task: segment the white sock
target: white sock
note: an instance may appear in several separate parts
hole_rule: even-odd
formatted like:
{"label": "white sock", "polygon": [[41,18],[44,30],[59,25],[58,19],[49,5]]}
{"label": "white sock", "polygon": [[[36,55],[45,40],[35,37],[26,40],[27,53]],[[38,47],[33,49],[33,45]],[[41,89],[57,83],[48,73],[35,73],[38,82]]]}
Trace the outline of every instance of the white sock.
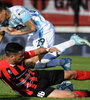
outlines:
{"label": "white sock", "polygon": [[51,61],[47,63],[47,67],[54,67],[63,65],[65,62],[65,60],[63,59],[55,59],[51,60]]}
{"label": "white sock", "polygon": [[47,63],[41,63],[40,61],[36,61],[38,62],[36,63],[34,68],[36,69],[45,68],[46,64]]}
{"label": "white sock", "polygon": [[42,68],[47,68],[59,66],[63,65],[65,62],[65,60],[63,59],[54,59],[49,62],[47,63],[42,63],[38,61],[35,66],[35,69]]}
{"label": "white sock", "polygon": [[68,48],[75,45],[75,41],[73,40],[69,40],[67,41],[54,46],[52,47],[55,47],[61,51],[62,52],[64,52],[62,51]]}
{"label": "white sock", "polygon": [[[68,48],[75,45],[75,41],[73,40],[69,40],[67,41],[54,46],[52,47],[55,47],[61,51],[60,54],[66,50]],[[57,57],[57,53],[55,52],[51,53],[44,54],[46,55],[41,59],[41,63],[46,63],[52,60],[52,59]]]}

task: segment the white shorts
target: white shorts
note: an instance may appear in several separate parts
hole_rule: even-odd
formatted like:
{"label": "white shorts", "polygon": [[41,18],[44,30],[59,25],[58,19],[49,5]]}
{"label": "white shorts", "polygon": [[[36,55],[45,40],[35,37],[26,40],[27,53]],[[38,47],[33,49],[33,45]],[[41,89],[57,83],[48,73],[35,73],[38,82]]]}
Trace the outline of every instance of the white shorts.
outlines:
{"label": "white shorts", "polygon": [[30,34],[29,34],[26,45],[25,50],[26,51],[34,50],[40,47],[39,43],[40,39],[42,40],[42,43],[43,47],[48,48],[52,47],[54,45],[55,37],[55,31],[53,25],[50,29],[49,27],[49,30],[45,29],[47,30],[44,29],[43,35],[42,39],[39,37],[39,32],[36,32],[34,35]]}

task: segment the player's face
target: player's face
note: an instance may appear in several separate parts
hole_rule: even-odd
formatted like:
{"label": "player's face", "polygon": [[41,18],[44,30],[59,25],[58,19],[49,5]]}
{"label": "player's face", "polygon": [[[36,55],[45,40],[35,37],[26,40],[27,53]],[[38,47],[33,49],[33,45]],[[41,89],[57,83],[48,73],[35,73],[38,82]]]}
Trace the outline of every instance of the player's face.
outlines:
{"label": "player's face", "polygon": [[21,62],[22,62],[23,58],[24,58],[23,51],[19,51],[17,55],[14,55],[14,63],[17,64]]}
{"label": "player's face", "polygon": [[5,10],[2,10],[0,13],[0,23],[3,23],[6,19],[6,14]]}

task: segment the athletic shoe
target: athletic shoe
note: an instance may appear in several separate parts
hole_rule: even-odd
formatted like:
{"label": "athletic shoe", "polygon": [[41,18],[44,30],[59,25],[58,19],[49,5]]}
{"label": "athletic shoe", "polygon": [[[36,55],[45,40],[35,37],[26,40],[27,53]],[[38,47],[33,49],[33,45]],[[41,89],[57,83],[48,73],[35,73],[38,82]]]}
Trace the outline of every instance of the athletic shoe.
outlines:
{"label": "athletic shoe", "polygon": [[64,68],[64,70],[68,70],[66,71],[71,70],[71,59],[69,58],[61,58],[65,60],[64,66],[63,64],[62,67]]}
{"label": "athletic shoe", "polygon": [[74,88],[73,84],[69,81],[63,81],[62,83],[57,85],[56,89],[69,91],[73,91],[74,89]]}
{"label": "athletic shoe", "polygon": [[70,38],[70,40],[74,40],[75,41],[75,45],[86,45],[90,47],[90,42],[87,40],[82,38],[75,34],[73,34]]}

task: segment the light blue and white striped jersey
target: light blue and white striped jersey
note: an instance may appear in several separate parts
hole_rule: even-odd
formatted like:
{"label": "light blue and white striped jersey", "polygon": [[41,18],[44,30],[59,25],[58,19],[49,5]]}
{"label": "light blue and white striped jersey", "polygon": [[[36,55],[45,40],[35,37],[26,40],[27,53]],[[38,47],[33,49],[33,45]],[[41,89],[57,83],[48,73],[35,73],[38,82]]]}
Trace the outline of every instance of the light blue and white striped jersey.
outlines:
{"label": "light blue and white striped jersey", "polygon": [[[44,18],[38,11],[33,11],[26,8],[22,6],[12,6],[14,7],[7,8],[10,12],[11,13],[11,17],[8,21],[8,27],[16,27],[18,25],[24,25],[24,23],[31,19],[33,20],[36,26],[36,31],[32,33],[34,34],[38,32],[41,33],[39,34],[41,38],[42,36],[44,31],[48,31],[50,29],[48,28],[53,28],[52,24],[46,20]],[[5,23],[0,26],[3,26],[7,23],[3,22]]]}

